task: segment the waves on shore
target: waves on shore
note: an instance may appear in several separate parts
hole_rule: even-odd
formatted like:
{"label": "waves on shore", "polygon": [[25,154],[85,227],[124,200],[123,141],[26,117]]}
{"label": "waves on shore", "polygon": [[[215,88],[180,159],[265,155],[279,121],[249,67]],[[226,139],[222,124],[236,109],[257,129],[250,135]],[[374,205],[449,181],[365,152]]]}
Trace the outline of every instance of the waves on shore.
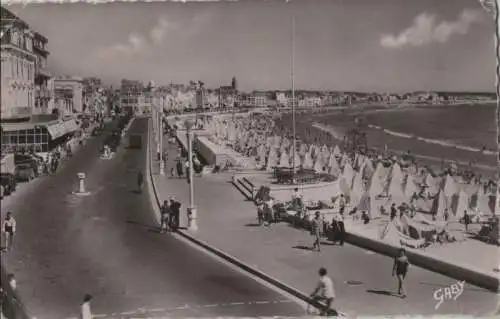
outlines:
{"label": "waves on shore", "polygon": [[381,130],[386,134],[402,138],[415,139],[422,142],[430,144],[441,145],[439,146],[454,148],[466,151],[472,152],[476,152],[481,153],[487,155],[493,156],[497,153],[491,150],[487,150],[483,151],[482,149],[465,145],[458,144],[451,141],[446,141],[437,139],[427,138],[422,137],[411,134],[393,131],[388,129],[386,129],[376,125],[369,124],[368,127],[372,129]]}
{"label": "waves on shore", "polygon": [[[419,137],[414,135],[391,131],[375,125],[369,125],[370,128],[380,130],[387,134],[398,137],[403,138],[413,139],[432,144],[448,147],[460,148],[460,149],[473,152],[481,152],[481,150],[476,148],[456,144],[449,142]],[[328,133],[336,139],[342,142],[344,135],[342,130],[330,125],[326,125],[318,123],[313,123],[312,127]],[[432,162],[439,163],[443,161],[450,163],[456,163],[460,165],[468,166],[472,163],[456,159],[452,160],[434,156],[419,154],[413,154],[417,159],[428,160]],[[478,163],[475,163],[471,165],[473,167],[488,171],[495,171],[497,167]],[[392,149],[388,150],[392,152],[401,155],[407,153],[403,151]],[[483,153],[496,155],[493,151],[488,151]]]}

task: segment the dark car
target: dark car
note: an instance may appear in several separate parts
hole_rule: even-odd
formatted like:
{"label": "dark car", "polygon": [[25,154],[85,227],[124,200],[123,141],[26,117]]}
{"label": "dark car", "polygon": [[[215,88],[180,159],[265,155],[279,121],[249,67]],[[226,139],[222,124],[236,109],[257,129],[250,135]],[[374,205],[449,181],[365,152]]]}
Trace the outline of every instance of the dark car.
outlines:
{"label": "dark car", "polygon": [[9,195],[15,191],[16,189],[17,184],[14,175],[10,173],[0,173],[0,183],[4,188],[4,195]]}
{"label": "dark car", "polygon": [[16,165],[15,172],[15,177],[16,181],[26,182],[29,181],[33,180],[36,176],[35,170],[33,168],[30,164],[18,164],[20,165]]}

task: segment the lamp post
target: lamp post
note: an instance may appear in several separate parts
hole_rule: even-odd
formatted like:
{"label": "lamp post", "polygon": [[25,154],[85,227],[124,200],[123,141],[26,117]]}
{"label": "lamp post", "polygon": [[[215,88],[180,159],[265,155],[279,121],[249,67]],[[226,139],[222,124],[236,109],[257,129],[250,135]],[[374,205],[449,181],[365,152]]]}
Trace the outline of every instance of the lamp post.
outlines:
{"label": "lamp post", "polygon": [[193,135],[192,128],[194,124],[191,118],[185,119],[185,125],[187,132],[188,156],[188,174],[190,202],[187,210],[188,220],[188,229],[192,231],[196,231],[198,229],[197,224],[197,214],[194,202],[194,194],[193,171],[193,159],[192,161],[193,155],[192,145]]}
{"label": "lamp post", "polygon": [[160,106],[158,121],[159,121],[159,139],[160,157],[160,175],[164,176],[165,174],[165,164],[163,156],[163,103],[164,101],[162,96],[160,96],[161,101]]}

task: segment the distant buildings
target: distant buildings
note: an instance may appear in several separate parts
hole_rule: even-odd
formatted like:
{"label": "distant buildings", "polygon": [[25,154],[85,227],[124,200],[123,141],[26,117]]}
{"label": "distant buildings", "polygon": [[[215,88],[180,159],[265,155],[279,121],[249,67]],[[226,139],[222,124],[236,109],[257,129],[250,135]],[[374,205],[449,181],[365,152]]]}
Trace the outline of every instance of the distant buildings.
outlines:
{"label": "distant buildings", "polygon": [[138,113],[140,108],[144,103],[144,92],[145,88],[144,84],[140,81],[136,81],[132,80],[122,79],[121,83],[120,92],[120,107],[123,112],[127,113],[131,112],[134,113]]}
{"label": "distant buildings", "polygon": [[83,109],[83,79],[79,77],[65,76],[59,76],[54,79],[55,99],[55,106],[59,111],[60,115],[64,117],[65,116],[77,114],[82,113]]}

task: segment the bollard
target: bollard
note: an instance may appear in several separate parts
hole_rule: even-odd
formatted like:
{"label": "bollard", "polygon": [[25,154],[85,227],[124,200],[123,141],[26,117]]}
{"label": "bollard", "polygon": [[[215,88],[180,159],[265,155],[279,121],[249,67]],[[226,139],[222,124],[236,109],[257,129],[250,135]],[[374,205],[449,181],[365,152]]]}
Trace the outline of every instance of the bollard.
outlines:
{"label": "bollard", "polygon": [[197,221],[197,213],[196,208],[192,207],[187,209],[188,221],[188,230],[192,231],[196,231],[198,230]]}
{"label": "bollard", "polygon": [[77,175],[79,179],[79,193],[82,193],[80,194],[86,193],[85,184],[85,177],[86,177],[85,173],[78,173]]}

